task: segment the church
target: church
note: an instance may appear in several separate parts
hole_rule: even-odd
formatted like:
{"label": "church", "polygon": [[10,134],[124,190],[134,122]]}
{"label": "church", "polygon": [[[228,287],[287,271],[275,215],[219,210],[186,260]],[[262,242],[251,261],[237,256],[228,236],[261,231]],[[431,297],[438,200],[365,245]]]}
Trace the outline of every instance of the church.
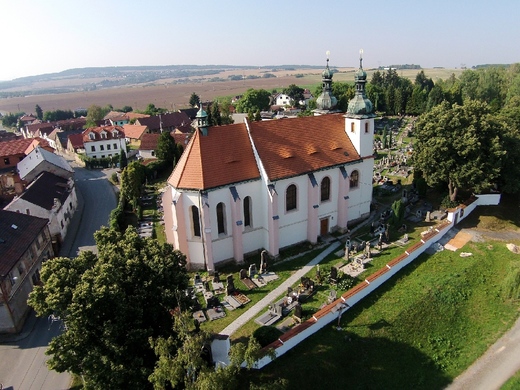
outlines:
{"label": "church", "polygon": [[206,112],[201,108],[197,114],[197,128],[168,181],[168,186],[163,196],[164,218],[167,241],[187,256],[188,268],[214,271],[219,265],[230,261],[243,262],[245,254],[266,249],[271,257],[277,257],[281,248],[305,242],[316,243],[320,236],[324,236],[335,230],[346,231],[350,222],[362,220],[369,215],[372,196],[374,118],[373,107],[365,92],[367,77],[360,58],[359,68],[355,74],[356,91],[345,114],[335,110],[336,100],[331,91],[333,74],[328,65],[322,74],[323,92],[318,98],[314,116],[289,119],[238,123],[229,125],[208,127]]}

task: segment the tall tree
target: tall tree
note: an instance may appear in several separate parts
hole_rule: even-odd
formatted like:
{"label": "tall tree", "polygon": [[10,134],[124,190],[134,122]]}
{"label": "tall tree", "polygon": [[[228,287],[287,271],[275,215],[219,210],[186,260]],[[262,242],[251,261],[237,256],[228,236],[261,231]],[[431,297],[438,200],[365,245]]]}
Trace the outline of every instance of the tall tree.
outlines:
{"label": "tall tree", "polygon": [[200,98],[194,91],[191,95],[189,100],[189,104],[192,108],[199,105],[200,99]]}
{"label": "tall tree", "polygon": [[304,89],[294,84],[291,84],[281,92],[287,95],[291,98],[293,106],[298,107],[299,107],[299,103],[304,100]]}
{"label": "tall tree", "polygon": [[43,111],[41,107],[37,104],[36,103],[35,110],[36,116],[39,120],[43,120]]}
{"label": "tall tree", "polygon": [[263,111],[269,108],[270,97],[270,93],[262,88],[257,90],[253,89],[249,89],[243,95],[238,102],[237,106],[237,110],[240,112],[247,113],[251,111],[254,113],[258,110]]}
{"label": "tall tree", "polygon": [[451,106],[446,102],[441,103],[417,120],[415,128],[416,142],[414,143],[415,149],[413,157],[414,167],[422,172],[429,186],[445,183],[448,188],[450,201],[456,201],[458,190],[462,188],[478,192],[491,188],[496,182],[499,177],[504,153],[499,136],[502,131],[502,126],[494,117],[489,114],[489,107],[484,103],[476,101],[468,101],[463,106],[455,105]]}
{"label": "tall tree", "polygon": [[63,332],[50,342],[48,353],[51,357],[48,363],[51,368],[59,372],[69,372],[83,377],[88,388],[106,389],[149,388],[148,376],[153,372],[156,357],[149,342],[149,338],[175,338],[170,311],[180,305],[179,300],[187,286],[188,279],[185,267],[185,256],[167,244],[162,244],[152,239],[142,239],[132,227],[122,234],[105,227],[95,233],[98,255],[88,251],[82,252],[76,259],[58,258],[49,260],[43,264],[41,273],[43,284],[35,287],[29,298],[29,303],[41,317],[52,314],[60,316],[66,326]]}
{"label": "tall tree", "polygon": [[119,168],[122,170],[126,168],[128,164],[127,156],[125,151],[123,150],[122,150],[119,156]]}
{"label": "tall tree", "polygon": [[132,161],[124,170],[121,175],[121,196],[127,201],[132,204],[135,209],[137,206],[137,201],[141,193],[142,186],[145,181],[145,169],[143,165],[136,161]]}
{"label": "tall tree", "polygon": [[174,139],[168,131],[164,131],[164,132],[160,134],[157,145],[156,155],[158,159],[166,161],[170,166],[174,162],[176,154],[176,144]]}
{"label": "tall tree", "polygon": [[211,119],[210,126],[218,126],[222,125],[222,121],[221,114],[219,107],[219,105],[217,102],[213,102],[210,107]]}
{"label": "tall tree", "polygon": [[106,114],[104,110],[99,106],[95,105],[91,105],[88,109],[86,119],[86,123],[84,127],[86,128],[95,127],[97,126],[97,122],[103,119]]}

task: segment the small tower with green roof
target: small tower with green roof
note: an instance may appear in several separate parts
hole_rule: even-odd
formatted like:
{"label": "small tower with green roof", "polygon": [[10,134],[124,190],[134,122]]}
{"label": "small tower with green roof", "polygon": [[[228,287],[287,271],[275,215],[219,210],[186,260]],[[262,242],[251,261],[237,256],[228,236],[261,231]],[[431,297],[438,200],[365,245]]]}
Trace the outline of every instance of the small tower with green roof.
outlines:
{"label": "small tower with green roof", "polygon": [[333,96],[332,91],[332,83],[333,73],[329,67],[329,58],[330,52],[327,51],[327,62],[326,69],[322,73],[322,92],[316,100],[316,109],[313,111],[315,116],[326,114],[334,112],[338,112],[338,110],[335,110],[337,103],[337,99]]}
{"label": "small tower with green roof", "polygon": [[345,117],[345,130],[361,157],[372,156],[373,152],[374,120],[375,116],[372,103],[365,94],[365,86],[367,79],[367,75],[362,66],[363,56],[362,58],[363,50],[360,50],[360,63],[359,68],[355,75],[355,84],[356,90],[354,98],[350,100]]}
{"label": "small tower with green roof", "polygon": [[208,135],[208,126],[209,128],[208,116],[207,112],[203,109],[202,104],[199,100],[199,110],[196,115],[196,117],[197,129],[201,131],[201,135],[206,136]]}

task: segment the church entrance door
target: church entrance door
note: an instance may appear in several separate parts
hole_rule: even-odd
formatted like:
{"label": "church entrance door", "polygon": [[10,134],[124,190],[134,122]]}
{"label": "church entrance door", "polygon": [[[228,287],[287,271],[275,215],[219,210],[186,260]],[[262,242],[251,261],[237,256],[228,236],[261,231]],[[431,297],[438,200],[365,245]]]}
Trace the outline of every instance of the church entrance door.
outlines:
{"label": "church entrance door", "polygon": [[328,234],[329,232],[329,218],[324,218],[320,220],[320,236],[324,236]]}

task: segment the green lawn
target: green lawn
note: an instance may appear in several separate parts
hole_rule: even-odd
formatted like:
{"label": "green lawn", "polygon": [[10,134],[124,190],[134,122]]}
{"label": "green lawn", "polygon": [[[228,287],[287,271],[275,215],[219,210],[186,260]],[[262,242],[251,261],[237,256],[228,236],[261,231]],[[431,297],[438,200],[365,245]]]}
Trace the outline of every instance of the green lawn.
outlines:
{"label": "green lawn", "polygon": [[280,377],[288,380],[290,389],[314,388],[341,389],[349,388],[360,389],[441,389],[473,362],[505,331],[509,328],[518,316],[518,302],[503,300],[501,293],[501,284],[510,262],[520,261],[520,257],[509,252],[504,243],[494,242],[468,244],[461,250],[474,253],[473,257],[461,258],[458,253],[444,251],[434,256],[423,255],[394,278],[342,316],[340,331],[335,328],[335,323],[326,327],[263,369],[245,374],[244,381],[262,382]]}

